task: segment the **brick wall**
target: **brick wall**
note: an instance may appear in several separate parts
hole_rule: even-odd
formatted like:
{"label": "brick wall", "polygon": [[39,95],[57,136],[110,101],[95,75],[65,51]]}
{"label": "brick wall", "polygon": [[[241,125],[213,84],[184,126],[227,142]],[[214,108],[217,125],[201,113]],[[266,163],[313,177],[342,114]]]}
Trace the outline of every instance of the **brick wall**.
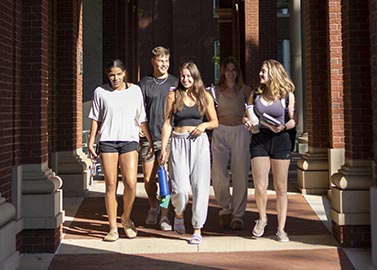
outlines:
{"label": "brick wall", "polygon": [[46,0],[37,3],[27,2],[23,2],[22,7],[22,44],[23,44],[21,61],[22,63],[22,75],[21,79],[22,89],[22,95],[20,95],[20,101],[22,105],[21,114],[21,155],[22,163],[30,164],[33,163],[42,163],[47,161],[48,145],[48,140],[47,136],[48,132],[48,86],[49,82],[48,65],[48,58],[49,54],[48,49],[48,12],[43,12],[48,10],[48,1]]}
{"label": "brick wall", "polygon": [[82,147],[82,74],[80,68],[80,63],[82,55],[82,9],[81,1],[77,0],[56,1],[57,16],[56,57],[56,72],[59,76],[56,83],[54,111],[54,132],[55,136],[54,141],[56,151],[70,151]]}
{"label": "brick wall", "polygon": [[332,227],[333,234],[338,242],[342,247],[351,248],[357,248],[370,247],[371,241],[371,236],[370,225],[350,225],[340,226],[333,222]]}
{"label": "brick wall", "polygon": [[328,132],[330,128],[329,123],[329,106],[327,98],[328,96],[328,73],[327,75],[328,65],[327,28],[326,2],[322,1],[304,1],[303,9],[304,19],[304,34],[305,40],[304,44],[305,52],[305,56],[306,95],[306,100],[307,118],[308,122],[307,127],[309,142],[309,146],[317,148],[329,148],[329,136]]}
{"label": "brick wall", "polygon": [[[137,4],[135,0],[128,1],[118,0],[116,1],[102,1],[102,15],[103,45],[102,56],[104,65],[107,65],[111,61],[117,58],[121,59],[125,63],[127,70],[127,77],[128,81],[135,82],[137,81],[139,75],[137,54],[138,46],[136,43],[137,38],[136,27],[137,29],[136,21],[138,12],[137,11]],[[105,74],[103,74],[103,83],[107,83],[108,81]]]}
{"label": "brick wall", "polygon": [[342,0],[342,12],[343,16],[342,21],[344,29],[343,34],[344,62],[345,102],[345,110],[346,158],[365,160],[372,159],[371,145],[373,145],[372,127],[371,90],[369,36],[369,23],[368,2],[360,0]]}
{"label": "brick wall", "polygon": [[[373,156],[371,146],[373,142],[372,129],[372,107],[370,62],[369,39],[369,23],[368,2],[351,0],[341,0],[343,32],[342,30],[343,50],[344,97],[345,141],[345,157],[351,160],[371,160]],[[347,247],[369,247],[371,243],[371,238],[370,225],[339,225],[333,222],[333,234],[342,246]]]}
{"label": "brick wall", "polygon": [[0,156],[0,190],[1,196],[10,202],[12,194],[11,186],[11,173],[13,153],[13,133],[14,121],[13,117],[14,93],[15,88],[14,81],[14,63],[13,59],[14,53],[15,37],[13,32],[13,28],[15,23],[14,16],[15,7],[12,1],[2,1],[0,5],[0,14],[2,21],[4,31],[0,31],[0,61],[1,65],[0,88],[0,94],[2,98],[0,100],[0,111],[1,115],[0,122],[0,147],[1,151]]}
{"label": "brick wall", "polygon": [[[49,15],[48,32],[49,41],[48,46],[48,57],[49,61],[48,70],[49,77],[48,98],[49,102],[48,111],[48,131],[49,153],[49,158],[48,156],[49,163],[52,159],[51,154],[57,151],[56,147],[56,143],[54,143],[55,133],[56,128],[55,123],[56,95],[55,86],[56,88],[56,27],[56,1],[50,2],[48,13]],[[52,167],[50,163],[48,167]]]}
{"label": "brick wall", "polygon": [[270,0],[261,1],[257,0],[245,0],[245,41],[246,45],[245,52],[245,83],[254,88],[258,82],[258,74],[263,60],[274,58],[275,60],[277,56],[277,46],[276,1]]}
{"label": "brick wall", "polygon": [[181,1],[176,1],[172,3],[173,9],[173,15],[171,20],[172,26],[172,34],[174,38],[172,42],[173,54],[173,66],[171,66],[171,72],[177,76],[179,76],[179,67],[186,61],[191,60],[195,62],[200,70],[203,81],[207,85],[214,82],[214,69],[212,61],[213,53],[214,53],[213,44],[214,40],[218,39],[217,20],[213,19],[212,1],[195,1],[191,2]]}
{"label": "brick wall", "polygon": [[168,47],[171,51],[170,68],[170,73],[179,76],[179,68],[185,61],[192,60],[198,65],[203,79],[206,84],[213,82],[213,65],[212,61],[214,40],[218,39],[218,30],[216,21],[213,17],[212,2],[208,1],[188,2],[175,1],[177,2],[167,4],[166,1],[139,1],[139,5],[141,16],[139,21],[140,65],[140,73],[141,77],[151,73],[152,69],[150,62],[150,52],[153,47],[160,45]]}
{"label": "brick wall", "polygon": [[62,226],[57,227],[59,228],[53,229],[45,229],[37,230],[39,229],[27,230],[23,230],[17,238],[18,246],[21,246],[20,251],[22,253],[52,253],[57,250],[61,240],[62,232]]}
{"label": "brick wall", "polygon": [[139,46],[140,76],[142,77],[148,74],[151,74],[153,70],[150,60],[151,56],[151,50],[157,46],[163,46],[169,48],[172,54],[170,59],[171,71],[175,63],[174,57],[175,53],[172,43],[172,30],[173,26],[171,22],[172,14],[172,6],[170,1],[139,1],[138,5],[140,17],[138,22],[139,36],[138,38],[139,42]]}
{"label": "brick wall", "polygon": [[328,135],[330,139],[330,148],[344,148],[344,120],[343,81],[342,34],[341,13],[341,0],[328,0],[328,21],[329,31],[328,35],[329,39],[329,62],[328,74],[329,80],[329,96],[330,104],[329,109],[330,127]]}
{"label": "brick wall", "polygon": [[[377,20],[371,18],[377,18],[377,0],[369,0],[370,14],[370,45],[371,51],[370,49],[371,55],[371,82],[372,104],[377,104],[377,50],[371,48],[376,48],[377,44]],[[377,186],[377,127],[377,106],[372,106],[372,112],[374,121],[373,122],[373,138],[375,138],[373,142],[373,149],[374,157],[373,155],[374,165],[374,185]]]}

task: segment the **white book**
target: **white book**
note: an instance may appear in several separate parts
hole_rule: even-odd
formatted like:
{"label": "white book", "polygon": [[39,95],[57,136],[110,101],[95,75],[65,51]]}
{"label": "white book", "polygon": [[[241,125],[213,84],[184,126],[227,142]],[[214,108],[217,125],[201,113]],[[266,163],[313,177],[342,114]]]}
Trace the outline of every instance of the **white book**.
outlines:
{"label": "white book", "polygon": [[266,113],[263,113],[263,120],[269,124],[276,126],[278,126],[282,124],[282,123],[275,118]]}

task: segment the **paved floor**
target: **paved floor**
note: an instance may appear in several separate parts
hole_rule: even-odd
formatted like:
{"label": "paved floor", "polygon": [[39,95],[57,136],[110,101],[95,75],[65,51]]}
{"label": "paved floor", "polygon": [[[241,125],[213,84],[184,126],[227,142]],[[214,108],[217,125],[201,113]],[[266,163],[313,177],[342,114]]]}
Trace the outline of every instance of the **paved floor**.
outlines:
{"label": "paved floor", "polygon": [[[250,188],[247,210],[245,217],[245,230],[235,231],[228,229],[219,229],[217,222],[217,215],[218,209],[212,194],[211,196],[207,222],[203,231],[204,242],[199,246],[188,245],[187,240],[190,236],[191,230],[190,220],[191,208],[187,208],[185,219],[187,234],[179,236],[172,232],[161,232],[156,225],[152,226],[143,225],[148,204],[142,183],[138,183],[138,192],[132,216],[138,228],[139,236],[135,239],[127,239],[119,224],[120,239],[112,244],[101,241],[108,229],[105,212],[103,194],[104,187],[102,181],[96,181],[87,198],[65,198],[64,203],[65,214],[64,231],[64,238],[55,255],[43,254],[22,255],[19,270],[49,269],[53,270],[68,269],[202,269],[210,270],[231,269],[347,269],[367,270],[370,263],[370,251],[366,249],[343,249],[339,247],[329,231],[331,226],[328,216],[328,202],[324,196],[306,196],[293,192],[289,193],[289,207],[287,223],[286,227],[291,239],[290,243],[280,243],[276,241],[274,235],[276,229],[275,192],[270,192],[269,196],[268,213],[269,223],[263,238],[255,239],[250,236],[250,232],[257,215],[252,187]],[[122,194],[122,185],[120,184],[118,193]],[[171,210],[171,220],[174,215]]]}

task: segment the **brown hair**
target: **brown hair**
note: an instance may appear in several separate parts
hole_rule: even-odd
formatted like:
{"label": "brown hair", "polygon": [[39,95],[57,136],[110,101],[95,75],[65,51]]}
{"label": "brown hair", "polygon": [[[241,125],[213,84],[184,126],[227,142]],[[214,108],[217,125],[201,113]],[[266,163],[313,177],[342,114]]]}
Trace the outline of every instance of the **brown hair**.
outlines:
{"label": "brown hair", "polygon": [[182,111],[184,103],[183,100],[183,92],[187,91],[187,95],[193,96],[196,100],[196,105],[201,115],[204,115],[205,112],[209,103],[206,96],[206,91],[198,68],[197,68],[196,64],[190,61],[183,64],[180,70],[181,74],[184,69],[188,69],[194,81],[192,87],[188,89],[185,89],[180,80],[177,87],[175,91],[175,101],[173,107],[173,112]]}
{"label": "brown hair", "polygon": [[220,87],[224,87],[226,83],[225,74],[226,68],[228,64],[233,64],[236,70],[237,75],[235,80],[236,86],[238,89],[238,90],[242,88],[243,84],[243,79],[241,70],[238,62],[236,58],[231,56],[228,56],[230,57],[225,58],[221,65],[220,70],[220,77],[217,83],[218,86]]}

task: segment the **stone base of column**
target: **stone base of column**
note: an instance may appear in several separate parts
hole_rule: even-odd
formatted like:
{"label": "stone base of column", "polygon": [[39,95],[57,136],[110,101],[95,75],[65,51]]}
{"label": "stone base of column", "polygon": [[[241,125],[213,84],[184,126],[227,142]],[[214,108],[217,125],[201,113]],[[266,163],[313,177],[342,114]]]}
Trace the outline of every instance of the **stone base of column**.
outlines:
{"label": "stone base of column", "polygon": [[16,249],[16,223],[13,221],[0,228],[0,269],[5,269],[14,270],[18,268],[20,261],[19,253]]}
{"label": "stone base of column", "polygon": [[297,164],[298,170],[297,169],[298,179],[297,187],[302,194],[327,194],[329,187],[329,177],[328,164],[327,149],[310,149]]}
{"label": "stone base of column", "polygon": [[371,251],[372,265],[369,270],[377,270],[377,206],[376,208],[377,202],[377,188],[376,186],[371,188],[370,193],[371,201],[370,199],[371,213]]}
{"label": "stone base of column", "polygon": [[334,187],[331,190],[331,208],[330,212],[332,220],[339,225],[370,225],[370,194],[369,190],[342,190],[338,188]]}
{"label": "stone base of column", "polygon": [[23,209],[23,220],[24,228],[31,229],[39,229],[46,228],[50,229],[59,227],[63,223],[64,213],[61,202],[62,198],[62,190],[58,190],[53,193],[49,194],[24,194],[22,203]]}
{"label": "stone base of column", "polygon": [[61,178],[57,176],[47,167],[47,163],[41,164],[29,164],[23,165],[22,198],[23,229],[20,234],[22,241],[21,252],[44,253],[51,253],[55,252],[61,240],[62,230],[61,231],[64,216],[64,212],[62,208],[62,190],[59,188],[63,185]]}
{"label": "stone base of column", "polygon": [[81,149],[77,149],[76,151],[72,152],[58,152],[53,154],[53,158],[54,169],[61,178],[62,178],[63,182],[64,197],[84,197],[88,191],[91,185],[90,170],[91,160],[83,153]]}
{"label": "stone base of column", "polygon": [[17,230],[16,222],[11,220],[15,215],[15,207],[9,203],[6,203],[4,198],[2,198],[0,193],[0,255],[0,269],[7,269],[11,270],[16,269],[19,265],[19,254],[16,250],[16,228]]}
{"label": "stone base of column", "polygon": [[331,190],[331,209],[330,215],[333,222],[333,233],[338,242],[344,247],[370,247],[371,243],[370,208],[370,188],[372,185],[372,168],[370,160],[356,160],[346,159],[344,164],[338,172],[332,175],[331,180],[333,186]]}

